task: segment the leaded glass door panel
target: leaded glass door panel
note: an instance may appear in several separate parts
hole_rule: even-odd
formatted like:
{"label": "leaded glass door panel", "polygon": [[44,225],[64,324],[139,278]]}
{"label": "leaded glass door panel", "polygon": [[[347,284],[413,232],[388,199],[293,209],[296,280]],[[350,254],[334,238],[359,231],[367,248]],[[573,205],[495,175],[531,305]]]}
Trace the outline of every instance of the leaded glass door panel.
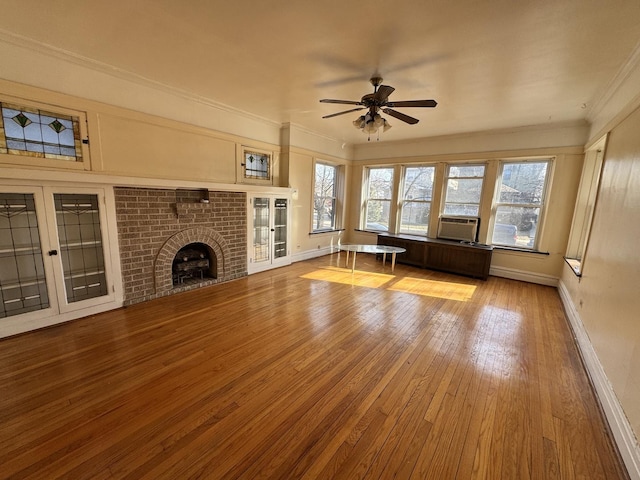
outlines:
{"label": "leaded glass door panel", "polygon": [[281,258],[287,256],[288,247],[287,243],[288,231],[288,210],[287,212],[288,200],[285,198],[276,198],[274,201],[274,230],[273,228],[274,237],[273,242],[274,246],[273,250],[274,258]]}
{"label": "leaded glass door panel", "polygon": [[253,246],[252,248],[253,252],[252,259],[254,263],[270,262],[271,258],[270,251],[270,239],[271,235],[270,228],[271,221],[270,208],[270,198],[256,197],[253,200]]}
{"label": "leaded glass door panel", "polygon": [[48,309],[51,308],[46,276],[41,236],[42,228],[39,222],[36,206],[36,192],[0,192],[0,319]]}
{"label": "leaded glass door panel", "polygon": [[63,194],[55,193],[54,200],[57,230],[67,304],[107,295],[107,291],[98,195],[94,194]]}

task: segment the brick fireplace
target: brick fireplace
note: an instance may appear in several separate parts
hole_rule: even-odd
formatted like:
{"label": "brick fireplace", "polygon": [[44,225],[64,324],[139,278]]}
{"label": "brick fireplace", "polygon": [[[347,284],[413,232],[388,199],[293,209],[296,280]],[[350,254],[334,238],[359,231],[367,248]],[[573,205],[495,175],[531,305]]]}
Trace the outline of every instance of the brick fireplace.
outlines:
{"label": "brick fireplace", "polygon": [[[210,192],[199,190],[173,190],[118,187],[114,188],[124,294],[124,304],[128,305],[175,293],[235,279],[247,275],[246,252],[247,237],[246,194],[241,192]],[[202,278],[174,284],[174,260],[181,249],[195,244],[200,245],[211,257],[212,272]]]}

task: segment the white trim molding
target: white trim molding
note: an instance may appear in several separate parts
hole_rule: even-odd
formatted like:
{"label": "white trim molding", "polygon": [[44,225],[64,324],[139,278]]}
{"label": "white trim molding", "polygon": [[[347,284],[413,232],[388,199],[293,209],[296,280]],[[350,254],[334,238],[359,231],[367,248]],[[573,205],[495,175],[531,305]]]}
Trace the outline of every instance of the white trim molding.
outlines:
{"label": "white trim molding", "polygon": [[564,283],[560,281],[558,285],[558,289],[564,308],[586,368],[596,392],[620,454],[627,469],[629,476],[632,480],[640,480],[640,447],[629,422],[626,416],[591,342],[578,312]]}
{"label": "white trim molding", "polygon": [[549,275],[505,267],[491,266],[490,269],[490,275],[500,277],[544,285],[555,287],[558,286],[559,278]]}
{"label": "white trim molding", "polygon": [[292,255],[292,263],[308,260],[319,257],[327,255],[334,253],[337,249],[330,246],[325,247],[314,250],[309,250],[302,252],[296,253]]}

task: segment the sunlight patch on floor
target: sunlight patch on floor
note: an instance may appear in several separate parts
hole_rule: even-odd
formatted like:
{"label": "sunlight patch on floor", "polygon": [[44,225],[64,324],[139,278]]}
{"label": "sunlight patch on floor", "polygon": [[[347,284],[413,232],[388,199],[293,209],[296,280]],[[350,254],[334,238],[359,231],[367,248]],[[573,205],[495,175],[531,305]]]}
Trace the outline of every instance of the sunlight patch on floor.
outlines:
{"label": "sunlight patch on floor", "polygon": [[400,291],[425,296],[441,298],[459,301],[467,301],[471,299],[476,289],[476,286],[451,282],[428,280],[409,277],[403,277],[387,289],[394,291]]}
{"label": "sunlight patch on floor", "polygon": [[471,299],[476,289],[474,285],[451,282],[431,280],[408,277],[400,277],[393,275],[356,270],[352,273],[351,269],[329,266],[300,276],[303,278],[371,288],[384,288],[388,290],[465,302]]}
{"label": "sunlight patch on floor", "polygon": [[367,287],[372,288],[380,288],[395,277],[391,275],[361,271],[356,270],[353,274],[350,269],[335,267],[322,268],[301,276],[303,278],[315,280],[319,280],[332,282],[350,285]]}

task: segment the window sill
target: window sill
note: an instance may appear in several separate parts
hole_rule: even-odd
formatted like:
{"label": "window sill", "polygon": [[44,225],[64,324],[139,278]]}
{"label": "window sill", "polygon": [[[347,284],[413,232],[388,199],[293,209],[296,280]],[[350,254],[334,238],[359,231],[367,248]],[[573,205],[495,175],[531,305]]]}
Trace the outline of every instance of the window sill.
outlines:
{"label": "window sill", "polygon": [[344,229],[335,229],[329,230],[318,230],[312,231],[308,234],[311,235],[328,234],[332,234],[342,232],[346,230]]}
{"label": "window sill", "polygon": [[566,257],[564,257],[565,262],[567,263],[573,272],[577,277],[581,277],[582,273],[581,269],[582,267],[581,262],[580,260]]}
{"label": "window sill", "polygon": [[355,228],[354,231],[363,233],[380,234],[390,234],[390,232],[386,230],[381,230],[363,229],[359,229]]}

